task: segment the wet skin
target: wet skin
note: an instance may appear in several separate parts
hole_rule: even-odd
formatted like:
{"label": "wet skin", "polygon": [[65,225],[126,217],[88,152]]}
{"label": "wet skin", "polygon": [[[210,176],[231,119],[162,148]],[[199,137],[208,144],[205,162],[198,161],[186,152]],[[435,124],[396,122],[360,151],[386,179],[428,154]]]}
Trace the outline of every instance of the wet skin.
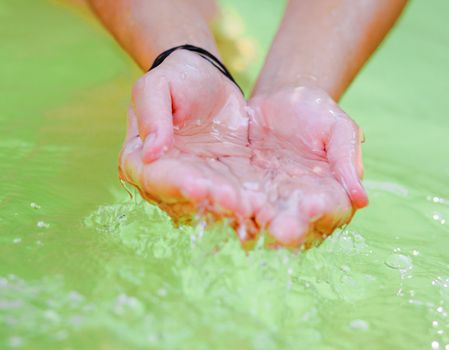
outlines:
{"label": "wet skin", "polygon": [[252,238],[262,229],[266,229],[278,244],[295,246],[311,238],[329,234],[337,227],[349,222],[355,210],[367,205],[367,198],[360,181],[363,172],[360,153],[361,134],[357,126],[335,103],[326,93],[319,89],[302,87],[282,90],[268,95],[259,95],[246,102],[239,89],[208,62],[194,53],[180,50],[172,54],[157,68],[143,76],[135,85],[129,115],[128,134],[120,157],[119,170],[121,178],[138,188],[143,197],[157,204],[177,220],[191,217],[199,212],[217,219],[227,218],[236,229],[243,241]]}

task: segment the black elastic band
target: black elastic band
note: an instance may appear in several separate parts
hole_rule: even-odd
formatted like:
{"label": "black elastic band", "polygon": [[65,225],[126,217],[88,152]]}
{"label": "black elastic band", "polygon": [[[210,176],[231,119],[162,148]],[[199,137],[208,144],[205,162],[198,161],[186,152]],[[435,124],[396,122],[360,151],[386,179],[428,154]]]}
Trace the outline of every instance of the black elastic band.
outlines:
{"label": "black elastic band", "polygon": [[184,45],[177,46],[163,52],[157,56],[152,65],[148,71],[149,71],[159,66],[170,54],[179,49],[182,49],[194,52],[198,54],[209,62],[216,67],[219,71],[233,82],[240,90],[244,94],[241,88],[232,76],[226,67],[221,63],[219,59],[205,49],[189,44]]}

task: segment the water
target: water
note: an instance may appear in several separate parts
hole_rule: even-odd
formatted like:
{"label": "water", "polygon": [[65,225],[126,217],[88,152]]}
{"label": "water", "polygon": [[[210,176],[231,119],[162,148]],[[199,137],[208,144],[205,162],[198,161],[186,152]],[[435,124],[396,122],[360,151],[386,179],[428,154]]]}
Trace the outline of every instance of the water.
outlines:
{"label": "water", "polygon": [[[165,215],[153,207],[127,195],[117,179],[117,157],[126,125],[125,116],[132,83],[140,73],[101,28],[81,9],[58,2],[0,1],[0,93],[0,349],[211,349],[448,349],[449,339],[449,153],[449,99],[449,71],[446,64],[449,51],[448,1],[413,1],[395,31],[353,85],[342,102],[345,109],[362,125],[366,136],[364,150],[370,206],[359,213],[345,230],[336,232],[322,245],[306,252],[268,251],[258,245],[249,255],[241,250],[237,237],[221,226],[204,231],[202,226],[174,228]],[[231,2],[251,23],[246,25],[247,36],[262,39],[255,45],[261,53],[267,46],[281,6],[265,0],[257,23],[250,2]],[[245,81],[253,80],[261,61],[259,56]]]}

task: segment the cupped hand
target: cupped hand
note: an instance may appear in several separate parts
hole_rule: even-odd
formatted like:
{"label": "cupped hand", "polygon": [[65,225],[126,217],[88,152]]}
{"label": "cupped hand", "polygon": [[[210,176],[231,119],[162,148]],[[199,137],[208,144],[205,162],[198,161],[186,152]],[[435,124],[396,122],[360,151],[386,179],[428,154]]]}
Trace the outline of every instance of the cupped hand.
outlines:
{"label": "cupped hand", "polygon": [[267,201],[256,216],[259,227],[266,227],[275,240],[284,245],[297,245],[315,237],[328,235],[336,228],[350,221],[355,211],[367,205],[367,195],[361,183],[363,172],[360,146],[362,139],[362,133],[353,120],[323,91],[317,88],[298,87],[252,98],[248,104],[252,110],[249,137],[253,154],[252,162],[262,174],[261,185],[264,189]]}
{"label": "cupped hand", "polygon": [[227,217],[237,226],[251,221],[254,205],[263,201],[257,190],[258,176],[250,162],[251,152],[248,143],[248,126],[249,120],[246,110],[246,102],[239,88],[203,57],[189,51],[179,50],[170,55],[161,65],[147,73],[135,83],[132,95],[132,102],[129,112],[128,134],[120,156],[119,171],[121,178],[138,188],[142,196],[149,201],[155,202],[176,220],[189,219],[198,212],[220,218]]}
{"label": "cupped hand", "polygon": [[209,62],[194,53],[180,50],[172,54],[159,66],[143,76],[135,85],[129,115],[128,134],[120,156],[119,172],[122,179],[137,187],[144,198],[157,204],[177,220],[192,218],[196,213],[211,214],[215,218],[228,218],[234,227],[239,228],[240,238],[245,241],[261,230],[267,230],[277,243],[285,245],[297,245],[315,237],[329,234],[337,227],[349,222],[355,210],[367,205],[367,197],[360,181],[363,173],[360,150],[361,133],[356,125],[327,94],[318,89],[302,88],[281,91],[273,94],[256,96],[247,104],[238,88]]}

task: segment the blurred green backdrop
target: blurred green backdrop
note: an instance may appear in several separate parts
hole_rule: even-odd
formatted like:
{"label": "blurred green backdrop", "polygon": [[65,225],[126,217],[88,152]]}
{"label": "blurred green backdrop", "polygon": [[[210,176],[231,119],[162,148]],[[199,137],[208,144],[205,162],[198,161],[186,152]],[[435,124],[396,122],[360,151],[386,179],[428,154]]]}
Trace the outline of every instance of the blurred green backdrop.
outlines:
{"label": "blurred green backdrop", "polygon": [[[341,104],[364,129],[367,140],[364,146],[366,182],[371,202],[344,231],[338,231],[321,246],[299,254],[282,250],[267,251],[260,247],[245,255],[231,231],[218,226],[202,234],[201,227],[175,229],[163,213],[136,198],[130,199],[117,181],[117,156],[125,129],[125,116],[132,83],[141,74],[128,57],[83,8],[57,1],[0,0],[0,348],[47,349],[444,349],[449,349],[449,108],[449,2],[445,0],[412,0],[396,28],[350,88]],[[255,41],[258,54],[242,81],[253,81],[282,12],[284,2],[225,0],[224,5],[242,15],[245,35]]]}

